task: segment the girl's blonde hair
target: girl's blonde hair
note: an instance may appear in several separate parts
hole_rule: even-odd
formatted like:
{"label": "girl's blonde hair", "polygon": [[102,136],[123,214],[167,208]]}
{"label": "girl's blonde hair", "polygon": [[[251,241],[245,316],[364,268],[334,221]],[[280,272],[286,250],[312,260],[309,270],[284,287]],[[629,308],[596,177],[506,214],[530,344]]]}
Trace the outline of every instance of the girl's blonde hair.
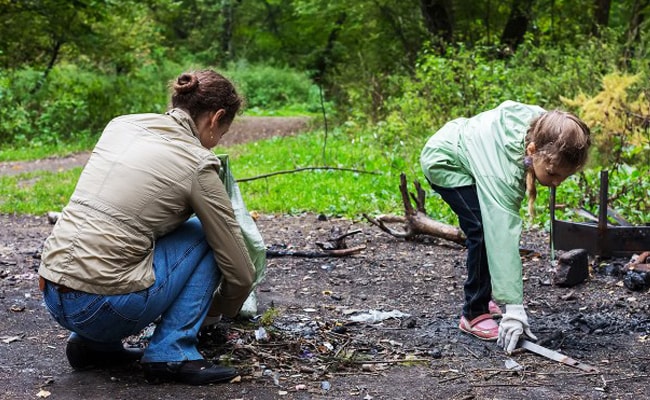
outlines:
{"label": "girl's blonde hair", "polygon": [[[576,116],[568,112],[557,110],[553,110],[540,115],[532,121],[528,130],[525,140],[525,146],[534,141],[537,154],[546,158],[547,162],[561,168],[568,168],[577,171],[584,166],[587,160],[589,148],[591,144],[590,129],[585,123]],[[529,167],[526,177],[526,191],[528,195],[528,209],[531,219],[534,215],[534,204],[536,197],[535,177],[533,169]]]}

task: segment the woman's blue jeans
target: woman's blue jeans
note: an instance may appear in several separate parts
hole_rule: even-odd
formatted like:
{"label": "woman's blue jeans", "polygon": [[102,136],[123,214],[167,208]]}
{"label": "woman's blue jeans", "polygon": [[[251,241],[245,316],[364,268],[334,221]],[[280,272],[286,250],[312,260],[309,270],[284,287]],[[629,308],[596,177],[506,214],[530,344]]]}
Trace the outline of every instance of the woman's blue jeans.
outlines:
{"label": "woman's blue jeans", "polygon": [[476,186],[467,186],[452,188],[446,188],[431,184],[432,188],[436,191],[458,216],[460,226],[466,236],[467,256],[466,264],[468,276],[464,286],[465,301],[462,312],[465,317],[470,320],[489,312],[488,306],[492,293],[491,279],[489,269],[481,216]]}
{"label": "woman's blue jeans", "polygon": [[141,362],[170,362],[203,359],[197,348],[197,335],[211,303],[212,296],[221,276],[212,251],[206,240],[199,220],[194,217],[182,224],[179,228],[156,241],[154,255],[155,284],[145,290],[121,295],[101,295],[75,291],[61,294],[53,284],[47,283],[44,293],[45,304],[58,323],[72,332],[71,337],[80,336],[91,349],[108,351],[122,349],[122,339],[138,332],[161,316]]}

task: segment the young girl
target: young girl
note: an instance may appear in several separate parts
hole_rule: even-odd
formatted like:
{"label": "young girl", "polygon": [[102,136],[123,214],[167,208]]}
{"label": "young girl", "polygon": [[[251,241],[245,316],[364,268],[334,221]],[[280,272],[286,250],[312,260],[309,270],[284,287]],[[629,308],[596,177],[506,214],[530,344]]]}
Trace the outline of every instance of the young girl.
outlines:
{"label": "young girl", "polygon": [[[493,109],[469,118],[461,118],[450,121],[428,140],[421,154],[420,160],[424,174],[431,185],[458,216],[460,226],[467,237],[467,260],[468,276],[464,286],[465,299],[459,326],[460,330],[484,340],[494,340],[509,353],[515,348],[520,336],[524,333],[534,340],[523,304],[522,266],[519,251],[522,222],[519,212],[524,193],[529,194],[528,207],[531,214],[536,195],[535,180],[545,186],[556,186],[581,168],[586,163],[591,134],[585,123],[570,113],[559,111],[546,111],[540,107],[507,101]],[[491,298],[506,305],[500,325],[492,317],[502,313]]]}

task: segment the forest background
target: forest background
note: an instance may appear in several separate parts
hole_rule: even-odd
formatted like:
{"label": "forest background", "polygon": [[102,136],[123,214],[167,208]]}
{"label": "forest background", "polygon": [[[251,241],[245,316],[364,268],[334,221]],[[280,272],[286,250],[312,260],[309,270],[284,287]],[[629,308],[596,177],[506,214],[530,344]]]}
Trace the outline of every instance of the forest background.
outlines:
{"label": "forest background", "polygon": [[[399,213],[402,207],[398,189],[399,173],[423,181],[417,159],[426,139],[449,119],[476,114],[508,99],[575,112],[591,126],[595,144],[589,166],[558,189],[559,218],[579,219],[576,209],[597,213],[600,170],[610,173],[610,206],[634,224],[650,223],[650,84],[650,0],[483,0],[211,0],[0,0],[0,161],[33,159],[90,150],[107,122],[119,114],[166,111],[168,99],[168,82],[182,71],[213,67],[233,79],[247,100],[245,115],[311,115],[310,130],[296,137],[272,139],[215,151],[229,153],[236,179],[299,168],[318,167],[323,169],[247,181],[239,184],[250,209],[265,212],[296,213],[306,211],[357,218],[362,213]],[[40,171],[0,177],[0,212],[39,214],[65,206],[81,169],[66,171]],[[433,218],[454,223],[454,216],[431,191],[426,206]],[[536,208],[546,209],[548,192],[541,190]],[[539,212],[533,224],[548,225],[547,213]]]}

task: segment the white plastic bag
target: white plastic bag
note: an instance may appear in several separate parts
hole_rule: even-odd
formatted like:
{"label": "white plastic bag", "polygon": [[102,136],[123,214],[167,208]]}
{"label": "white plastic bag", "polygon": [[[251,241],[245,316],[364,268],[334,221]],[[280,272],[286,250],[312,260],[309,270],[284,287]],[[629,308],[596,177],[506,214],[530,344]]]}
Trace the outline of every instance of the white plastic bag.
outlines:
{"label": "white plastic bag", "polygon": [[266,263],[266,248],[261,235],[255,222],[250,215],[243,200],[238,186],[231,172],[228,155],[223,154],[217,156],[221,162],[221,168],[219,174],[222,181],[231,200],[236,219],[240,226],[249,255],[255,267],[256,272],[256,276],[252,291],[242,307],[238,315],[249,318],[257,314],[257,298],[255,292],[255,288],[261,281],[265,275]]}

